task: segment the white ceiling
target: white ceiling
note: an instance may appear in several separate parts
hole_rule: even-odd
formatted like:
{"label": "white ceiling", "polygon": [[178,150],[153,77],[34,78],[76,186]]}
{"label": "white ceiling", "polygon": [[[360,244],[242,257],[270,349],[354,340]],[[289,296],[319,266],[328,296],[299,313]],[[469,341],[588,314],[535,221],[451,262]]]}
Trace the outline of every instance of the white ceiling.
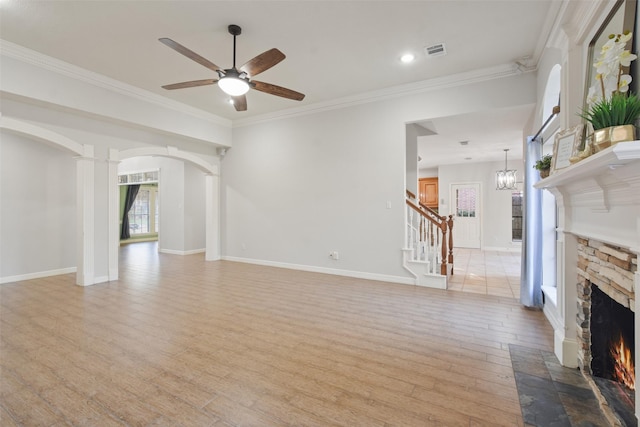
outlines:
{"label": "white ceiling", "polygon": [[[65,1],[0,0],[0,38],[69,63],[225,118],[236,121],[361,95],[374,91],[506,64],[528,57],[527,64],[535,66],[543,47],[559,0],[348,1]],[[247,94],[248,112],[236,112],[222,91],[216,85],[170,91],[162,90],[161,85],[190,80],[213,78],[213,72],[158,42],[159,37],[169,37],[224,68],[231,67],[233,37],[226,31],[229,24],[241,25],[243,31],[237,40],[237,66],[275,46],[288,57],[282,62],[259,75],[258,79],[307,94],[303,102],[297,102],[252,90]],[[501,141],[508,144],[515,128],[521,129],[529,115],[524,111],[499,113],[498,119],[485,112],[476,117],[450,118],[430,118],[437,124],[439,136],[430,138],[452,141],[463,139],[473,141],[470,149],[490,141],[492,151],[499,148],[494,158],[503,158]],[[424,47],[444,42],[447,56],[427,59]],[[400,62],[399,57],[406,52],[415,52],[418,60],[408,65]],[[498,120],[505,128],[482,127],[484,122]],[[481,159],[481,151],[474,151],[472,157]]]}

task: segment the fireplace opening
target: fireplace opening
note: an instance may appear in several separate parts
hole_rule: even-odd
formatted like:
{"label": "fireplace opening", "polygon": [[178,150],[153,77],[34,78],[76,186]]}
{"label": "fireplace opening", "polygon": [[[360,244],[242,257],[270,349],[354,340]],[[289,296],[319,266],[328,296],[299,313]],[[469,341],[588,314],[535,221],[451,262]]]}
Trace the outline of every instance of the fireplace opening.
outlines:
{"label": "fireplace opening", "polygon": [[591,283],[591,371],[596,383],[611,407],[618,416],[624,420],[635,421],[635,368],[634,364],[635,356],[634,312],[620,304],[602,291],[595,285]]}

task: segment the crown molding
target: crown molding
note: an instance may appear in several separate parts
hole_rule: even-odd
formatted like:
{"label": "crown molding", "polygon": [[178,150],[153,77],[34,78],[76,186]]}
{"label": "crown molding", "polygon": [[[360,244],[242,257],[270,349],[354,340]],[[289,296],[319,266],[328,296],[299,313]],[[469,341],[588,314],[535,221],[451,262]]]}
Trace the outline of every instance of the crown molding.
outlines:
{"label": "crown molding", "polygon": [[[233,121],[233,128],[235,128],[278,120],[323,112],[407,96],[416,94],[466,85],[523,74],[514,64],[510,63],[488,68],[450,75],[445,77],[431,79],[387,88],[360,94],[312,104],[306,106],[293,108]],[[537,68],[527,69],[524,73],[535,72]]]}
{"label": "crown molding", "polygon": [[[0,54],[102,88],[123,95],[199,118],[221,126],[234,128],[339,109],[428,92],[518,75],[523,73],[512,63],[401,85],[355,95],[274,112],[243,119],[230,120],[150,92],[37,52],[0,38]],[[525,73],[534,72],[536,68],[524,70]]]}
{"label": "crown molding", "polygon": [[541,32],[542,38],[541,36],[538,40],[533,58],[535,63],[538,63],[545,49],[550,46],[557,47],[561,46],[556,44],[558,35],[563,33],[559,31],[562,23],[562,19],[566,12],[568,6],[568,2],[562,2],[553,2],[551,5],[546,17],[544,27]]}
{"label": "crown molding", "polygon": [[228,127],[232,127],[232,121],[191,106],[172,100],[139,88],[65,62],[2,39],[0,39],[0,55],[8,57],[87,83],[115,93],[190,115],[217,125]]}
{"label": "crown molding", "polygon": [[569,17],[565,31],[567,31],[567,35],[574,44],[578,44],[589,43],[593,37],[595,33],[611,10],[615,7],[617,0],[607,0],[609,1],[589,2],[572,2],[573,6],[567,16]]}

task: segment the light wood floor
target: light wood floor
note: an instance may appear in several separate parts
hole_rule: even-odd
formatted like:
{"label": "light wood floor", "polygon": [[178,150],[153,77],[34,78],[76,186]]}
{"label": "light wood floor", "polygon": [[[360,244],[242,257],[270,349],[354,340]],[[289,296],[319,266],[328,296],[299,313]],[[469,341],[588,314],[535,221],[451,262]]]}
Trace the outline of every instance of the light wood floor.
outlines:
{"label": "light wood floor", "polygon": [[124,247],[119,281],[84,288],[75,286],[73,274],[0,286],[1,308],[1,337],[0,417],[2,425],[171,426],[523,426],[522,419],[508,347],[509,343],[550,351],[553,333],[542,313],[523,309],[514,298],[437,290],[221,261],[205,263],[202,255],[180,256],[155,253],[153,244],[137,244]]}

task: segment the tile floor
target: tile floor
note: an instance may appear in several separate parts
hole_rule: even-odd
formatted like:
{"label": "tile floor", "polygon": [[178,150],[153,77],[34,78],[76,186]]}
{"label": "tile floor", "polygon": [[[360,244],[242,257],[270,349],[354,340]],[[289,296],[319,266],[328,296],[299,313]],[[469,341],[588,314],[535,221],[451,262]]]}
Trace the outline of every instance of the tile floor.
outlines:
{"label": "tile floor", "polygon": [[519,298],[520,292],[521,256],[520,252],[485,251],[477,249],[454,248],[454,273],[450,278],[447,289],[451,290],[497,296]]}
{"label": "tile floor", "polygon": [[550,352],[510,344],[509,346],[525,427],[533,426],[538,427],[601,427],[608,426],[609,423],[600,409],[598,400],[589,386],[586,380],[578,369],[572,369],[561,366],[554,354]]}

